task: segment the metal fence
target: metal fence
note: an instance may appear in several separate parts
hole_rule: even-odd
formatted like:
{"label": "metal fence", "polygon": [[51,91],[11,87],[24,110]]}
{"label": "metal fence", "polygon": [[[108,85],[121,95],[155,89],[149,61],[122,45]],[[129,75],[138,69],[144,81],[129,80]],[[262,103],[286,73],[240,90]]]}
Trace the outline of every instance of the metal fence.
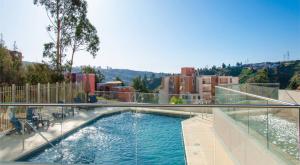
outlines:
{"label": "metal fence", "polygon": [[[46,84],[41,84],[33,85],[27,84],[23,86],[18,86],[14,85],[8,86],[0,86],[0,104],[9,103],[72,103],[75,97],[81,97],[82,100],[85,100],[84,88],[82,83],[68,83],[62,82],[64,83]],[[0,107],[0,132],[6,131],[11,129],[13,127],[9,121],[8,116],[7,109]],[[16,111],[16,115],[21,118],[26,116],[25,107],[21,107],[19,106]]]}
{"label": "metal fence", "polygon": [[172,99],[180,99],[181,101],[180,105],[181,104],[205,104],[210,103],[206,100],[201,99],[199,94],[166,94],[166,95],[159,93],[152,93],[132,92],[125,92],[105,91],[96,91],[95,94],[97,97],[98,101],[107,102],[125,102],[138,103],[159,104],[175,104],[173,103],[172,103]]}
{"label": "metal fence", "polygon": [[13,84],[14,85],[8,86],[0,86],[0,103],[56,103],[60,102],[69,103],[73,102],[73,98],[79,96],[80,94],[81,98],[84,92],[84,88],[82,83],[69,83],[61,82],[63,83],[47,84],[41,84],[33,85],[27,84],[23,86],[17,86]]}

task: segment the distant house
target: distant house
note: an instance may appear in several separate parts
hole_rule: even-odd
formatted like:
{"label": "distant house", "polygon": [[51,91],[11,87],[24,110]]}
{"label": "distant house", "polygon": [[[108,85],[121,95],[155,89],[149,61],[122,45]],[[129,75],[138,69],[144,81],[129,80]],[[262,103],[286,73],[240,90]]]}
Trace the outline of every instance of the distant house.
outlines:
{"label": "distant house", "polygon": [[101,83],[97,83],[97,90],[100,91],[112,91],[112,88],[115,87],[120,86],[122,85],[122,81],[108,81],[110,82]]}
{"label": "distant house", "polygon": [[133,87],[129,86],[122,86],[123,82],[121,81],[108,81],[110,82],[101,83],[97,83],[97,91],[99,91],[100,95],[106,97],[106,98],[108,97],[111,99],[115,99],[119,101],[127,102],[131,102],[134,101],[134,93],[135,91]]}

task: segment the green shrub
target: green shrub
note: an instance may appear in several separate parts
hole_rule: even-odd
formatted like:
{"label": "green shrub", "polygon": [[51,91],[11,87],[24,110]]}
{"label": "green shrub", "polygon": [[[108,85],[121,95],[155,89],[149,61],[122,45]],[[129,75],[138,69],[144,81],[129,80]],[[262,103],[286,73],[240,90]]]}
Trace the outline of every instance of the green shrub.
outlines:
{"label": "green shrub", "polygon": [[183,98],[175,97],[177,96],[172,96],[170,100],[170,104],[183,104],[184,103],[182,99]]}

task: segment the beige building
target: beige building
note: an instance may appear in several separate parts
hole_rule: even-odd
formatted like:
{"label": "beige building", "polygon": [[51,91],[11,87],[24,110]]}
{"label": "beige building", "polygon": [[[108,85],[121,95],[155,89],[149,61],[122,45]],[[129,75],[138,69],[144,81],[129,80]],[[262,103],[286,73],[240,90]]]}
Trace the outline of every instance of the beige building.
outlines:
{"label": "beige building", "polygon": [[206,75],[197,76],[195,69],[190,67],[186,67],[181,69],[181,74],[172,75],[168,76],[162,78],[160,93],[160,99],[161,103],[168,103],[169,98],[173,96],[178,96],[185,100],[188,100],[188,103],[194,103],[201,102],[209,103],[214,100],[215,92],[215,86],[219,85],[234,84],[239,84],[239,77],[226,76]]}

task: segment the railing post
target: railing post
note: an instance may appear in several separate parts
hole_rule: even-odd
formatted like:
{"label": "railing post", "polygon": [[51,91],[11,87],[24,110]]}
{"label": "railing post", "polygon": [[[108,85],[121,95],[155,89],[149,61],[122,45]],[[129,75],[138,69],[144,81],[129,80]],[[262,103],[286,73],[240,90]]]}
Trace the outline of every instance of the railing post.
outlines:
{"label": "railing post", "polygon": [[63,90],[63,101],[65,104],[66,100],[66,84],[67,83],[63,82],[63,88],[62,86]]}
{"label": "railing post", "polygon": [[73,88],[72,87],[73,85],[71,80],[69,83],[69,90],[70,94],[69,92],[70,98],[70,100],[68,101],[72,102],[73,96]]}
{"label": "railing post", "polygon": [[[3,103],[2,98],[3,94],[3,90],[1,85],[0,88],[0,103]],[[1,117],[0,120],[1,122]],[[1,129],[1,125],[0,127]]]}
{"label": "railing post", "polygon": [[299,107],[298,114],[298,157],[300,161],[300,109]]}
{"label": "railing post", "polygon": [[[269,108],[267,108],[267,127],[266,125],[267,129],[267,133],[266,137],[267,145],[267,149],[269,149]],[[267,103],[268,105],[268,100]]]}
{"label": "railing post", "polygon": [[11,93],[12,91],[12,100],[11,100],[14,104],[16,100],[16,88],[15,84],[12,84]]}
{"label": "railing post", "polygon": [[48,81],[47,86],[47,102],[50,103],[50,83]]}
{"label": "railing post", "polygon": [[59,100],[58,96],[59,98],[58,90],[59,92],[58,87],[59,89],[59,84],[60,83],[56,82],[56,103],[58,103],[58,98]]}
{"label": "railing post", "polygon": [[41,101],[40,97],[41,95],[41,90],[40,92],[41,87],[40,89],[40,83],[38,83],[37,86],[37,102],[40,103]]}
{"label": "railing post", "polygon": [[26,99],[26,103],[29,103],[29,85],[30,84],[26,83],[25,89],[25,93],[26,97],[25,95]]}

